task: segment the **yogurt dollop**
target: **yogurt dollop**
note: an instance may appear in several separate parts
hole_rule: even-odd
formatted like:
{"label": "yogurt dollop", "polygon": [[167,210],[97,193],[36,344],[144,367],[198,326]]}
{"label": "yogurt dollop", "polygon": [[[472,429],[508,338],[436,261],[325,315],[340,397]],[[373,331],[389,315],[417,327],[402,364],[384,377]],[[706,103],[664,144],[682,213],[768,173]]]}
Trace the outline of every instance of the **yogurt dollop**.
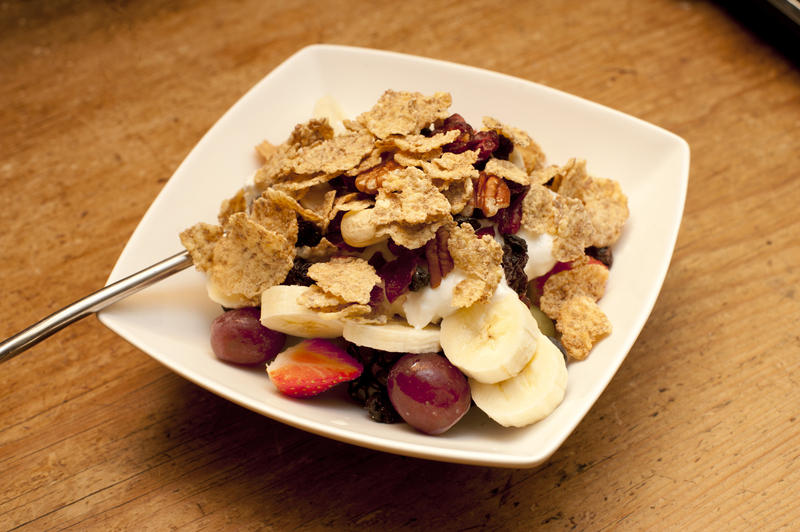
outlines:
{"label": "yogurt dollop", "polygon": [[530,280],[545,274],[553,268],[557,261],[552,255],[554,237],[548,233],[535,234],[523,228],[521,228],[515,235],[525,240],[527,247],[528,261],[523,269],[529,281]]}
{"label": "yogurt dollop", "polygon": [[434,288],[426,286],[417,291],[407,293],[403,308],[407,322],[415,328],[422,328],[431,323],[449,315],[458,310],[452,304],[454,288],[459,282],[466,279],[466,275],[458,269],[453,269],[442,281],[438,287]]}

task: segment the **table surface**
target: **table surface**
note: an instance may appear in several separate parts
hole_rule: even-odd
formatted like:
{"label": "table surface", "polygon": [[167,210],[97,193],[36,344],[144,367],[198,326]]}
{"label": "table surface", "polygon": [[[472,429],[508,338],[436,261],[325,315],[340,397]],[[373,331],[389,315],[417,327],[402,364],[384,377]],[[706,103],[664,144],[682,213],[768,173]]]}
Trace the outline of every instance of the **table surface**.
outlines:
{"label": "table surface", "polygon": [[800,75],[794,61],[713,2],[683,1],[507,2],[332,2],[328,1],[144,2],[5,2],[0,5],[0,244],[1,337],[6,337],[102,285],[137,223],[177,166],[216,119],[258,80],[301,47],[315,43],[347,44],[403,52],[477,66],[542,83],[598,102],[666,128],[685,138],[692,148],[691,174],[684,217],[670,269],[650,319],[608,388],[563,446],[541,468],[516,470],[442,463],[387,454],[308,434],[241,408],[179,377],[101,325],[94,316],[77,323],[0,367],[0,529],[293,529],[652,529],[779,529],[800,527],[800,499],[791,494],[800,482],[800,305],[800,216]]}

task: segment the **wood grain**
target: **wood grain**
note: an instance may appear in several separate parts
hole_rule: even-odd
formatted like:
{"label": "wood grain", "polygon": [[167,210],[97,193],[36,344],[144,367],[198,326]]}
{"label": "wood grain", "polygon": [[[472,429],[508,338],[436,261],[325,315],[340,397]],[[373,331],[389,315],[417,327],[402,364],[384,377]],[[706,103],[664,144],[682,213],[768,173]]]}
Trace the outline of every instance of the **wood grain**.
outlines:
{"label": "wood grain", "polygon": [[677,247],[661,295],[644,330],[606,392],[559,451],[540,469],[507,470],[432,462],[380,453],[307,434],[240,408],[176,376],[89,317],[0,367],[0,530],[161,530],[168,529],[303,530],[442,529],[446,530],[679,529],[789,530],[800,526],[800,504],[793,494],[800,482],[800,310],[797,287],[800,282],[800,76],[797,66],[714,3],[697,1],[487,2],[378,1],[178,2],[74,1],[0,3],[0,248],[1,338],[101,286],[136,224],[176,167],[212,123],[255,82],[301,47],[314,43],[341,43],[397,51],[473,65],[540,82],[635,115],[682,135],[692,147],[690,187]]}

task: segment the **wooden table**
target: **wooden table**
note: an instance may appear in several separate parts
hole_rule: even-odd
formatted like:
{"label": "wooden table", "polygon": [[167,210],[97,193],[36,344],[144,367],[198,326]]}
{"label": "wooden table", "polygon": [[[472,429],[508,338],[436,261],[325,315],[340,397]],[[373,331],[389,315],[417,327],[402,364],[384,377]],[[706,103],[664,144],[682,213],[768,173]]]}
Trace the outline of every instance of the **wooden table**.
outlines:
{"label": "wooden table", "polygon": [[714,3],[696,1],[488,2],[266,2],[243,0],[235,2],[5,2],[0,5],[0,288],[3,338],[102,285],[137,222],[185,155],[217,118],[253,84],[299,48],[312,43],[348,44],[404,52],[487,68],[542,83],[630,113],[682,135],[692,148],[691,176],[684,218],[670,270],[649,322],[609,387],[561,449],[541,468],[513,470],[438,463],[377,452],[307,434],[234,405],[177,376],[89,317],[0,367],[0,529],[45,530],[50,528],[160,530],[176,527],[217,530],[418,529],[467,530],[598,529],[797,529],[800,525],[800,361],[800,215],[800,76],[797,65]]}

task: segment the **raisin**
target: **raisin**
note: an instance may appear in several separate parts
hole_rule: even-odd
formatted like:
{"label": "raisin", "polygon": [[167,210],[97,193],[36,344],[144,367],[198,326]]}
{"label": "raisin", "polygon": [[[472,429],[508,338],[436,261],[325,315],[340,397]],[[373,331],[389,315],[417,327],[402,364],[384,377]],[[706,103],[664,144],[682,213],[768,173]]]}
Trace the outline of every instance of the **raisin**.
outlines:
{"label": "raisin", "polygon": [[308,275],[308,270],[311,264],[300,257],[295,257],[293,265],[282,284],[287,285],[311,286],[315,282]]}
{"label": "raisin", "polygon": [[480,220],[474,217],[469,217],[462,215],[458,214],[453,217],[456,224],[460,226],[464,223],[467,223],[472,226],[475,231],[479,230],[481,228],[481,224]]}
{"label": "raisin", "polygon": [[612,251],[610,247],[598,247],[593,246],[586,248],[586,254],[598,260],[603,263],[606,267],[611,268],[613,261],[613,256]]}
{"label": "raisin", "polygon": [[355,177],[346,176],[340,175],[328,181],[328,184],[333,188],[341,195],[358,192],[357,188],[355,186]]}
{"label": "raisin", "polygon": [[386,384],[388,373],[400,354],[363,347],[348,343],[346,347],[348,353],[360,360],[366,369],[360,377],[348,383],[348,393],[353,400],[364,407],[373,421],[384,423],[395,423],[402,420],[389,400]]}
{"label": "raisin", "polygon": [[411,284],[409,286],[409,291],[417,291],[429,285],[430,281],[430,275],[428,271],[424,268],[418,265],[412,276]]}
{"label": "raisin", "polygon": [[524,270],[526,264],[528,259],[527,250],[527,244],[525,240],[514,235],[504,235],[504,239],[502,264],[506,279],[508,285],[525,301],[527,297],[526,293],[528,280]]}
{"label": "raisin", "polygon": [[295,245],[296,247],[307,246],[312,247],[318,245],[322,238],[322,233],[319,227],[315,224],[299,217],[298,215],[298,234],[297,241]]}
{"label": "raisin", "polygon": [[523,187],[519,188],[510,186],[511,194],[511,202],[509,206],[499,210],[492,219],[497,225],[498,231],[504,235],[512,235],[517,233],[521,226],[523,203],[524,198],[530,187]]}
{"label": "raisin", "polygon": [[379,392],[372,394],[366,401],[365,406],[370,417],[373,421],[390,424],[399,422],[401,418],[391,403],[387,391],[384,389]]}

